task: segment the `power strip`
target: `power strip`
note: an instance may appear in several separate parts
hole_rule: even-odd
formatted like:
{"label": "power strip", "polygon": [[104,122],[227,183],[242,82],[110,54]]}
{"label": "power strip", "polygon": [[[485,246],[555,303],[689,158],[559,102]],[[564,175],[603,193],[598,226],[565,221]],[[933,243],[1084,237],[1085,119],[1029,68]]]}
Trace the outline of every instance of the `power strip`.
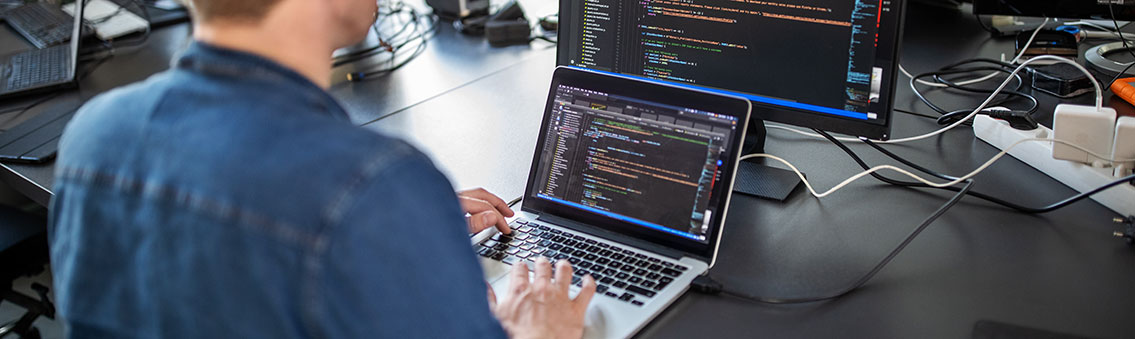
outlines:
{"label": "power strip", "polygon": [[[1119,178],[1114,177],[1112,168],[1097,168],[1076,162],[1054,159],[1052,156],[1053,146],[1051,142],[1024,142],[1011,150],[1008,154],[1072,188],[1080,192],[1084,192],[1107,184]],[[1015,129],[1004,122],[982,115],[974,117],[973,130],[978,138],[1001,150],[1025,138],[1051,138],[1052,130],[1042,126],[1029,132]],[[1092,199],[1122,215],[1135,215],[1135,186],[1127,184],[1117,186],[1091,196]]]}

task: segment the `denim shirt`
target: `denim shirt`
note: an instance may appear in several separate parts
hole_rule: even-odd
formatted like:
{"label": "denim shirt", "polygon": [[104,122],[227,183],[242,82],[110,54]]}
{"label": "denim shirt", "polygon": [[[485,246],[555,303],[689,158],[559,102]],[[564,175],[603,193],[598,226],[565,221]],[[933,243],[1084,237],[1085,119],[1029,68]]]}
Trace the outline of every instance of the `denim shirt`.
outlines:
{"label": "denim shirt", "polygon": [[84,106],[69,124],[60,143],[49,231],[58,309],[69,337],[154,338],[233,337],[237,338],[504,337],[504,331],[489,311],[485,284],[465,230],[465,221],[450,183],[423,154],[405,143],[352,125],[343,109],[323,90],[291,70],[263,58],[198,42],[191,45],[170,70],[142,82],[99,96]]}

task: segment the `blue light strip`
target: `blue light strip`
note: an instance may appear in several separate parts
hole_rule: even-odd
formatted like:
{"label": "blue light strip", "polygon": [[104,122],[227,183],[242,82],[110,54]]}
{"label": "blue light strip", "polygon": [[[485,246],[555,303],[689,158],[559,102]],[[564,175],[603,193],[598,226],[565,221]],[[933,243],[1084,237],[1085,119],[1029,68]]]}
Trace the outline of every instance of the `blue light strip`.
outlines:
{"label": "blue light strip", "polygon": [[583,70],[618,76],[627,77],[657,83],[711,92],[728,95],[743,97],[751,101],[770,104],[821,113],[865,120],[869,119],[867,113],[854,112],[827,107],[776,99],[738,92],[729,91],[706,87],[666,81],[629,74],[623,74],[593,69],[574,66],[567,67]]}
{"label": "blue light strip", "polygon": [[538,197],[551,201],[592,212],[619,220],[636,224],[691,239],[701,241],[700,237],[693,234],[679,231],[666,227],[637,219],[610,212],[602,210],[592,207],[576,203],[555,198],[542,194],[537,194]]}

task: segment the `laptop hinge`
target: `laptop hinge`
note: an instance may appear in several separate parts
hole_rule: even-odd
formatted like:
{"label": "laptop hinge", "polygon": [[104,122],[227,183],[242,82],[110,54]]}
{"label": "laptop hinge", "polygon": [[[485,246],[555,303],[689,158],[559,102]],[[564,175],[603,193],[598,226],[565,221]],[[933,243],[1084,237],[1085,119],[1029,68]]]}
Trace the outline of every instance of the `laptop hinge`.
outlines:
{"label": "laptop hinge", "polygon": [[683,257],[692,257],[704,260],[698,256],[668,247],[637,239],[633,237],[610,231],[597,227],[573,221],[568,219],[545,214],[539,214],[537,220],[569,228],[573,230],[608,239],[653,252],[679,261]]}

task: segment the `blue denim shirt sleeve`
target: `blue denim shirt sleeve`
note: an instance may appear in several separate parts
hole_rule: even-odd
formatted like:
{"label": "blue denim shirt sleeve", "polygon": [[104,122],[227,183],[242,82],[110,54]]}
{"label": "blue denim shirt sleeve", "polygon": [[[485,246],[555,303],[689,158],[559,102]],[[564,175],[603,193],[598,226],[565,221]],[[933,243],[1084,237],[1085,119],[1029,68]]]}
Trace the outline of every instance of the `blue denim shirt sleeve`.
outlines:
{"label": "blue denim shirt sleeve", "polygon": [[[346,338],[415,336],[437,338],[497,338],[506,336],[488,307],[486,287],[467,235],[465,223],[455,195],[447,179],[421,153],[412,156],[374,174],[374,178],[388,178],[359,183],[357,195],[343,213],[343,222],[331,229],[326,255],[320,263],[323,269],[314,288],[325,306],[320,315],[327,337]],[[440,303],[443,307],[422,308],[421,303]],[[402,312],[382,312],[382,310],[402,310]]]}

